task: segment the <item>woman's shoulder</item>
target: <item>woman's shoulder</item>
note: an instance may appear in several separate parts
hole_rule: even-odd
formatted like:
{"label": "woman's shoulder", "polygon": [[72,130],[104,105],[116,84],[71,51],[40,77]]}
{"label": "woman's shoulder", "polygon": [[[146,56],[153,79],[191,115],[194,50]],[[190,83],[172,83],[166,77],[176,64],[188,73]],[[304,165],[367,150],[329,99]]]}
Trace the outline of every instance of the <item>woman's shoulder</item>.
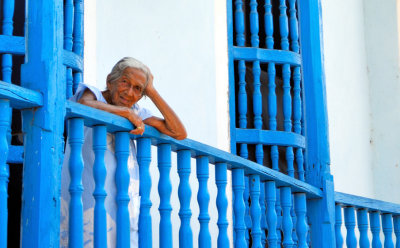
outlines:
{"label": "woman's shoulder", "polygon": [[77,102],[82,96],[85,91],[88,90],[92,92],[95,96],[97,100],[97,101],[106,102],[106,101],[103,96],[101,90],[100,90],[94,86],[88,84],[80,83],[74,95],[70,100]]}

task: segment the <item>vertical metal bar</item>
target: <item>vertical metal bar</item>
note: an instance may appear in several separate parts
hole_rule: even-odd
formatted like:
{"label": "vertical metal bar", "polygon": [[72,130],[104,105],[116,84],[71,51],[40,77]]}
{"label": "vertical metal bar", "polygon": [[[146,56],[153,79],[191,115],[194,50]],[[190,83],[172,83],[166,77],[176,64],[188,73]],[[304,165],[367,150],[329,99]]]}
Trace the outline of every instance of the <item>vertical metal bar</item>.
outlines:
{"label": "vertical metal bar", "polygon": [[268,243],[268,247],[272,248],[276,248],[278,247],[277,242],[278,237],[277,234],[277,214],[275,209],[276,203],[276,186],[275,181],[266,181],[265,184],[266,200],[267,206],[266,219],[267,217],[268,234],[267,239]]}
{"label": "vertical metal bar", "polygon": [[347,230],[346,240],[346,244],[348,248],[356,248],[357,246],[357,240],[355,234],[356,219],[355,218],[355,208],[351,206],[344,208],[345,225]]}
{"label": "vertical metal bar", "polygon": [[151,186],[151,178],[149,168],[151,160],[151,140],[148,138],[138,138],[137,141],[137,158],[139,166],[139,172],[140,180],[139,193],[141,197],[140,207],[139,222],[139,247],[152,248],[152,231],[150,210],[152,205],[150,198]]}
{"label": "vertical metal bar", "polygon": [[179,231],[179,247],[193,247],[193,235],[192,230],[190,224],[190,220],[192,213],[190,207],[191,194],[192,194],[190,185],[189,181],[189,177],[191,172],[191,157],[190,150],[178,150],[178,172],[180,179],[180,181],[178,189],[178,193],[180,204],[179,216],[181,221],[181,225]]}
{"label": "vertical metal bar", "polygon": [[370,227],[372,234],[372,248],[381,248],[382,246],[382,244],[380,238],[381,225],[380,222],[380,213],[377,211],[373,211],[369,213],[370,221]]}
{"label": "vertical metal bar", "polygon": [[171,144],[160,144],[158,147],[158,156],[157,154],[158,162],[158,167],[160,175],[158,186],[158,190],[160,198],[159,213],[160,211],[159,238],[159,247],[168,248],[173,248],[172,231],[171,214],[172,208],[170,198],[171,198],[172,186],[170,177],[171,163]]}
{"label": "vertical metal bar", "polygon": [[394,216],[393,219],[394,231],[396,238],[396,246],[394,247],[399,248],[400,248],[400,216],[396,215],[398,216]]}
{"label": "vertical metal bar", "polygon": [[232,185],[234,197],[233,207],[235,219],[235,226],[234,228],[235,232],[234,248],[248,247],[245,234],[246,230],[245,219],[245,205],[243,196],[245,189],[245,182],[244,169],[237,168],[232,170]]}
{"label": "vertical metal bar", "polygon": [[262,247],[261,236],[261,224],[260,226],[261,218],[261,210],[259,202],[260,192],[260,179],[259,175],[250,175],[250,187],[251,205],[250,210],[252,222],[252,229],[251,233],[252,241],[252,247],[258,247],[256,248]]}
{"label": "vertical metal bar", "polygon": [[130,178],[128,167],[129,147],[130,140],[128,132],[117,132],[115,135],[116,139],[115,144],[115,154],[117,162],[117,165],[115,173],[115,179],[117,191],[116,199],[117,207],[117,234],[116,247],[120,248],[125,247],[129,247],[130,243],[130,222],[128,206],[130,200],[128,192],[129,188]]}
{"label": "vertical metal bar", "polygon": [[282,241],[282,243],[284,248],[289,248],[293,247],[293,241],[292,236],[293,224],[291,215],[292,199],[291,188],[289,187],[281,187],[280,190],[281,196],[282,212],[283,210],[282,219],[283,243]]}
{"label": "vertical metal bar", "polygon": [[298,245],[295,247],[302,248],[308,248],[307,240],[308,226],[306,219],[307,208],[306,199],[306,194],[304,193],[296,193],[294,197],[295,203],[295,210],[297,218],[296,227],[298,241]]}
{"label": "vertical metal bar", "polygon": [[[7,133],[10,126],[10,122],[9,115],[5,114],[0,114],[0,247],[3,248],[7,247],[7,226],[8,218],[7,199],[8,197],[7,190],[9,178],[9,173],[7,161],[9,146],[7,137]],[[0,113],[6,113],[10,110],[9,101],[10,100],[0,99]]]}
{"label": "vertical metal bar", "polygon": [[211,237],[209,228],[209,224],[210,218],[208,210],[209,206],[210,196],[208,190],[207,182],[209,177],[209,162],[208,157],[204,156],[196,158],[196,170],[197,176],[199,183],[199,190],[197,195],[197,199],[199,206],[200,211],[198,219],[200,223],[200,230],[198,238],[198,244],[200,248],[206,248],[211,247]]}
{"label": "vertical metal bar", "polygon": [[392,214],[386,213],[381,215],[382,221],[382,229],[385,237],[384,242],[384,248],[394,248],[394,245],[392,237],[393,233]]}
{"label": "vertical metal bar", "polygon": [[[84,20],[84,11],[83,0],[74,0],[74,17],[73,38],[73,52],[82,57],[83,57],[83,44],[84,33],[83,28],[84,28],[83,24]],[[82,72],[77,72],[74,74],[73,87],[73,92],[74,94],[79,84],[83,82],[83,77]]]}
{"label": "vertical metal bar", "polygon": [[[72,37],[73,32],[74,12],[74,7],[73,0],[65,0],[64,9],[64,49],[70,51],[72,51],[73,45],[73,35]],[[73,79],[72,70],[71,68],[67,68],[67,96],[66,94],[67,99],[71,97],[72,95]]]}
{"label": "vertical metal bar", "polygon": [[69,134],[68,141],[71,148],[71,152],[69,160],[70,185],[69,186],[70,199],[69,212],[69,247],[83,247],[83,211],[82,194],[83,190],[82,179],[82,174],[84,166],[83,162],[82,153],[82,148],[84,140],[83,132],[84,126],[84,122],[82,118],[74,118],[69,120]]}
{"label": "vertical metal bar", "polygon": [[368,217],[367,210],[365,209],[358,209],[357,212],[357,220],[358,228],[360,233],[359,242],[360,248],[366,248],[370,247],[370,244],[368,236]]}
{"label": "vertical metal bar", "polygon": [[94,216],[94,247],[107,247],[107,223],[106,216],[105,201],[107,194],[104,187],[105,185],[106,174],[107,174],[104,157],[107,146],[107,133],[106,126],[102,125],[97,126],[93,127],[93,150],[95,155],[95,159],[93,167],[93,173],[95,184],[95,189],[93,195],[95,199]]}
{"label": "vertical metal bar", "polygon": [[265,183],[261,182],[260,183],[260,197],[259,201],[261,209],[261,231],[262,235],[261,237],[262,243],[262,247],[265,247],[266,243],[266,231],[267,227],[266,218],[266,210],[265,191]]}
{"label": "vertical metal bar", "polygon": [[342,220],[342,206],[339,204],[338,203],[335,207],[335,232],[336,244],[336,248],[342,248],[344,240],[342,234],[341,229],[343,221]]}
{"label": "vertical metal bar", "polygon": [[227,176],[227,163],[216,163],[215,168],[215,177],[217,188],[217,194],[216,203],[218,211],[218,219],[217,223],[219,231],[217,242],[218,247],[229,247],[229,241],[227,229],[228,227],[227,212],[228,202],[226,194]]}

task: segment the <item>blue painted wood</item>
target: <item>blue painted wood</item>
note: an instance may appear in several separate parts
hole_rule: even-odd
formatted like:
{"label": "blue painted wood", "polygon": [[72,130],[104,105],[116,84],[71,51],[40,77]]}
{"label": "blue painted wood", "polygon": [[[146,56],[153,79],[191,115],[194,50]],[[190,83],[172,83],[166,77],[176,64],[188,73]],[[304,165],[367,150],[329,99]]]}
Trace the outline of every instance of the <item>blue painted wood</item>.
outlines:
{"label": "blue painted wood", "polygon": [[283,240],[282,239],[282,216],[281,197],[281,192],[280,188],[276,188],[276,207],[275,205],[277,216],[277,238],[278,236],[277,243],[278,247],[282,247],[281,246]]}
{"label": "blue painted wood", "polygon": [[254,47],[258,47],[259,45],[259,38],[258,34],[259,30],[259,22],[257,8],[257,0],[250,0],[250,23],[251,41],[251,46]]}
{"label": "blue painted wood", "polygon": [[381,227],[380,222],[380,213],[377,211],[372,211],[369,213],[370,221],[370,227],[372,234],[372,248],[382,248],[382,244],[380,238]]}
{"label": "blue painted wood", "polygon": [[297,216],[294,209],[296,207],[294,206],[295,202],[294,196],[292,193],[292,201],[291,214],[293,226],[292,231],[293,247],[297,247],[298,243],[298,239],[296,231],[297,221]]}
{"label": "blue painted wood", "polygon": [[235,3],[235,22],[236,40],[236,44],[239,46],[245,46],[245,37],[244,33],[245,29],[244,21],[243,2],[242,0],[236,0]]}
{"label": "blue painted wood", "polygon": [[189,181],[189,178],[191,170],[191,161],[190,150],[178,150],[178,172],[180,179],[180,181],[178,189],[178,193],[180,204],[179,216],[181,221],[181,225],[179,231],[179,247],[193,247],[193,237],[192,230],[190,224],[190,220],[192,213],[190,207],[191,194],[191,189]]}
{"label": "blue painted wood", "polygon": [[[74,14],[73,41],[73,52],[78,55],[78,56],[83,57],[83,34],[84,36],[83,29],[83,24],[84,18],[83,14],[84,10],[83,5],[83,0],[74,0]],[[79,84],[83,82],[83,76],[81,72],[76,72],[73,76],[73,93],[75,92]]]}
{"label": "blue painted wood", "polygon": [[266,238],[267,223],[266,220],[266,209],[265,190],[265,183],[261,182],[260,183],[260,197],[259,201],[261,210],[261,233],[262,247],[265,247],[267,241]]}
{"label": "blue painted wood", "polygon": [[264,18],[264,22],[266,38],[266,45],[267,49],[273,49],[274,44],[273,31],[274,26],[273,23],[272,7],[271,0],[266,0],[264,5],[265,11]]}
{"label": "blue painted wood", "polygon": [[292,199],[291,188],[289,187],[283,187],[281,188],[280,189],[281,198],[282,212],[282,225],[283,237],[282,244],[284,248],[290,248],[294,246],[292,236],[293,224],[291,215]]}
{"label": "blue painted wood", "polygon": [[348,248],[356,248],[357,246],[357,240],[355,234],[356,219],[355,218],[355,208],[351,206],[344,208],[345,225],[347,230],[346,240],[346,244]]}
{"label": "blue painted wood", "polygon": [[211,237],[209,228],[209,224],[210,218],[208,210],[209,206],[210,196],[208,190],[207,182],[209,177],[209,162],[208,157],[201,156],[201,157],[196,158],[196,168],[197,176],[199,183],[199,190],[197,196],[200,211],[198,219],[200,223],[200,230],[198,238],[198,247],[203,248],[211,247]]}
{"label": "blue painted wood", "polygon": [[107,148],[107,135],[106,126],[102,125],[93,127],[93,149],[95,157],[93,168],[93,174],[95,185],[95,189],[93,195],[95,199],[94,216],[94,247],[98,248],[107,246],[107,231],[106,210],[104,205],[107,194],[104,187],[105,184],[106,174],[107,173],[104,158],[105,152]]}
{"label": "blue painted wood", "polygon": [[339,204],[338,203],[335,207],[335,232],[336,244],[336,248],[342,248],[344,240],[342,234],[341,229],[343,221],[342,220],[342,206]]}
{"label": "blue painted wood", "polygon": [[398,216],[394,216],[393,219],[394,232],[396,237],[396,246],[394,247],[399,248],[400,248],[400,216],[396,215]]}
{"label": "blue painted wood", "polygon": [[335,192],[335,201],[344,205],[349,205],[354,206],[358,208],[366,208],[370,210],[371,211],[381,211],[387,213],[391,213],[395,215],[400,213],[400,204],[396,204],[388,202],[373,199],[344,193],[339,192]]}
{"label": "blue painted wood", "polygon": [[115,156],[117,161],[117,165],[115,173],[115,179],[117,191],[116,199],[117,207],[117,234],[116,247],[129,247],[130,243],[130,222],[128,206],[130,200],[128,192],[129,187],[130,177],[128,169],[129,145],[130,141],[128,132],[117,132],[115,135]]}
{"label": "blue painted wood", "polygon": [[79,72],[83,72],[83,66],[84,68],[83,61],[83,57],[82,57],[78,55],[73,52],[67,50],[63,50],[62,52],[63,64],[66,66],[71,68],[75,71]]}
{"label": "blue painted wood", "polygon": [[245,234],[247,231],[245,221],[245,212],[246,208],[243,196],[244,196],[245,186],[245,178],[243,169],[232,169],[232,186],[234,197],[233,205],[234,217],[235,221],[234,222],[234,229],[235,233],[234,246],[236,248],[247,247],[246,235]]}
{"label": "blue painted wood", "polygon": [[236,139],[238,143],[256,144],[259,143],[266,145],[271,145],[288,146],[292,146],[301,148],[305,148],[305,140],[304,136],[294,133],[290,132],[278,131],[265,130],[247,129],[242,129],[238,128],[236,131]]}
{"label": "blue painted wood", "polygon": [[292,51],[299,53],[298,28],[298,24],[296,12],[297,12],[296,7],[296,0],[289,0],[289,11],[290,15],[289,19],[290,25],[290,29],[291,47]]}
{"label": "blue painted wood", "polygon": [[8,53],[6,54],[24,55],[25,53],[25,38],[23,37],[14,36],[10,35],[0,35],[0,53],[3,54]]}
{"label": "blue painted wood", "polygon": [[[2,27],[3,35],[12,36],[13,32],[13,23],[14,7],[15,3],[14,0],[4,0],[3,3],[3,14]],[[5,82],[11,83],[12,65],[12,55],[10,54],[3,54],[2,57],[2,80]]]}
{"label": "blue painted wood", "polygon": [[249,202],[250,192],[249,177],[245,176],[245,188],[243,198],[244,198],[245,206],[245,214],[246,236],[246,240],[247,244],[250,244],[250,237],[249,232],[251,228],[252,224],[250,213],[250,207]]}
{"label": "blue painted wood", "polygon": [[[171,215],[172,209],[170,198],[171,200],[172,185],[170,177],[171,163],[171,144],[160,144],[158,147],[158,152],[157,156],[158,160],[158,167],[160,175],[158,186],[158,190],[160,198],[159,213],[160,211],[159,237],[159,247],[168,248],[173,248],[173,242],[172,237],[173,233],[172,230]],[[201,189],[199,186],[199,191]]]}
{"label": "blue painted wood", "polygon": [[360,235],[359,240],[359,242],[360,248],[366,248],[370,247],[370,244],[368,236],[368,214],[366,209],[358,209],[357,212],[357,223]]}
{"label": "blue painted wood", "polygon": [[303,193],[297,193],[299,194],[295,194],[294,198],[295,204],[295,210],[297,218],[296,225],[296,229],[297,233],[298,243],[296,247],[301,248],[308,248],[307,240],[308,226],[306,219],[307,209],[306,199],[306,195]]}
{"label": "blue painted wood", "polygon": [[16,146],[10,145],[9,148],[8,152],[7,163],[17,163],[21,164],[23,163],[23,159],[24,147],[22,146]]}
{"label": "blue painted wood", "polygon": [[252,222],[251,236],[252,238],[252,247],[258,247],[256,248],[262,247],[261,234],[261,208],[259,203],[260,193],[260,179],[258,175],[250,175],[250,191],[251,203],[250,210]]}
{"label": "blue painted wood", "polygon": [[289,51],[275,50],[271,49],[267,49],[252,47],[233,47],[232,50],[234,60],[256,61],[260,61],[261,63],[265,63],[272,62],[278,64],[288,64],[294,66],[301,66],[302,64],[300,55],[296,53]]}
{"label": "blue painted wood", "polygon": [[382,228],[384,235],[385,239],[384,240],[384,248],[394,248],[394,244],[392,238],[393,233],[392,214],[386,213],[381,215],[382,221]]}
{"label": "blue painted wood", "polygon": [[[201,143],[188,139],[179,141],[158,132],[155,128],[146,125],[144,136],[137,136],[131,135],[132,138],[137,138],[144,137],[151,138],[152,144],[155,145],[162,143],[171,143],[173,152],[174,151],[185,149],[191,150],[191,157],[204,156],[208,156],[210,163],[214,164],[217,162],[226,162],[228,165],[228,169],[239,167],[245,169],[245,174],[259,174],[262,181],[271,180],[276,181],[277,187],[286,186],[291,186],[293,193],[300,192],[308,193],[308,198],[320,198],[323,194],[321,190],[309,184],[293,178],[261,165],[235,155]],[[67,101],[67,107],[66,109],[68,117],[84,117],[86,126],[105,124],[108,132],[125,131],[129,131],[133,129],[132,124],[125,118],[103,111],[99,110],[80,104]]]}
{"label": "blue painted wood", "polygon": [[227,163],[217,163],[215,166],[215,177],[217,188],[217,193],[216,204],[218,211],[218,218],[217,223],[219,231],[217,241],[217,247],[229,247],[229,241],[227,229],[229,224],[228,222],[227,215],[228,200],[226,195],[227,175]]}
{"label": "blue painted wood", "polygon": [[139,193],[141,197],[140,207],[139,222],[139,248],[144,248],[142,247],[148,248],[152,247],[152,231],[150,210],[152,205],[150,198],[151,186],[151,178],[149,168],[151,160],[151,140],[148,138],[138,138],[137,141],[137,158],[139,166],[139,174],[140,178]]}
{"label": "blue painted wood", "polygon": [[83,194],[82,175],[83,169],[84,167],[82,155],[82,148],[84,140],[83,132],[84,128],[84,124],[83,119],[79,118],[69,119],[68,127],[69,129],[69,135],[68,140],[71,150],[69,162],[70,183],[69,186],[70,199],[69,212],[69,247],[83,247],[83,213],[82,192]]}
{"label": "blue painted wood", "polygon": [[[65,1],[64,2],[64,49],[68,51],[72,51],[73,43],[73,21],[74,23],[73,17],[74,13],[73,11],[74,9],[73,0],[67,0]],[[67,99],[71,97],[72,95],[73,78],[72,69],[67,67],[67,89],[66,87],[67,95]],[[65,60],[64,56],[63,54],[63,59]]]}
{"label": "blue painted wood", "polygon": [[[6,160],[8,156],[8,148],[9,146],[7,138],[7,134],[10,124],[9,115],[5,114],[1,114],[0,117],[0,248],[7,248],[7,231],[8,213],[7,202],[8,194],[7,192],[9,176],[9,172],[7,162]],[[9,105],[9,101],[4,99],[0,99],[0,113],[7,113],[10,109]]]}
{"label": "blue painted wood", "polygon": [[[254,63],[253,61],[253,74],[254,80],[253,84],[254,88],[253,95],[253,105],[254,121],[254,125],[255,129],[261,130],[262,128],[262,120],[261,116],[262,112],[262,97],[260,89],[261,84],[260,81],[260,76],[261,72],[260,63],[259,61],[255,61]],[[264,156],[263,151],[263,145],[261,144],[256,144],[255,152],[256,162],[260,164],[263,164],[263,160]]]}
{"label": "blue painted wood", "polygon": [[9,82],[0,81],[0,99],[9,99],[11,108],[22,109],[29,108],[38,107],[43,105],[43,95],[39,92],[28,89],[13,84],[7,83]]}
{"label": "blue painted wood", "polygon": [[274,181],[266,181],[265,184],[266,202],[267,206],[266,219],[267,219],[268,233],[267,239],[268,243],[268,247],[272,248],[276,248],[278,247],[277,242],[278,237],[277,234],[277,214],[275,208],[276,200],[276,185]]}
{"label": "blue painted wood", "polygon": [[39,92],[43,95],[43,107],[36,109],[27,109],[22,111],[25,152],[24,156],[23,187],[21,225],[21,247],[59,247],[60,227],[60,195],[61,173],[63,158],[64,144],[63,140],[65,109],[65,70],[61,61],[63,46],[63,20],[62,16],[63,1],[36,0],[26,2],[26,12],[25,27],[26,46],[25,63],[21,67],[21,86]]}

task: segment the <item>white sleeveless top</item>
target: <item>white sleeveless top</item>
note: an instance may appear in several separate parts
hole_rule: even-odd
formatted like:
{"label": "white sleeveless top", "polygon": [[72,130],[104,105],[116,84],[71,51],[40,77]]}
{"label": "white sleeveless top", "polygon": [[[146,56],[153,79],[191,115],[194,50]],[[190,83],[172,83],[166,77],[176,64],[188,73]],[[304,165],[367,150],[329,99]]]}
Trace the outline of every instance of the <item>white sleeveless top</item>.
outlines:
{"label": "white sleeveless top", "polygon": [[[92,146],[92,128],[84,127],[84,142],[82,150],[82,154],[84,165],[82,177],[82,182],[84,190],[82,195],[83,209],[83,213],[84,247],[93,247],[94,243],[94,212],[95,200],[93,196],[95,185],[93,174],[94,153]],[[116,247],[116,219],[117,206],[115,201],[117,192],[115,181],[116,159],[114,154],[115,138],[113,134],[107,133],[107,149],[105,153],[105,162],[107,173],[105,184],[105,188],[107,195],[105,202],[105,208],[107,212],[107,239],[108,247]],[[129,192],[130,201],[128,207],[130,216],[131,240],[131,247],[138,247],[138,222],[140,205],[139,186],[139,169],[136,157],[136,150],[134,141],[130,139],[130,154],[128,160],[128,168],[130,175]],[[60,247],[68,247],[68,234],[69,206],[70,196],[68,191],[70,179],[68,167],[68,163],[70,155],[70,148],[68,144],[66,147],[62,171],[61,194],[60,243]],[[85,90],[88,89],[96,96],[97,101],[107,103],[100,90],[92,86],[80,84],[75,94],[70,100],[77,102],[82,96]],[[149,110],[141,108],[136,103],[133,108],[140,117],[144,120],[152,116]]]}

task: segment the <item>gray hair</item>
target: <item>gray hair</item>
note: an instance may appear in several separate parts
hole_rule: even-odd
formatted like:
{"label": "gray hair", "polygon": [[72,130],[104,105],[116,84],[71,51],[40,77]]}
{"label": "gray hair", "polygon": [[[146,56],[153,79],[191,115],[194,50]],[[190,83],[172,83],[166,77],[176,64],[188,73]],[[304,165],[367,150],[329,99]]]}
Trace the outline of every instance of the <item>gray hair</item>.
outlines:
{"label": "gray hair", "polygon": [[112,83],[117,80],[122,76],[123,71],[127,68],[134,68],[142,71],[146,76],[146,80],[145,87],[146,89],[149,80],[150,72],[149,68],[137,59],[130,57],[125,57],[116,63],[107,77],[107,83]]}

